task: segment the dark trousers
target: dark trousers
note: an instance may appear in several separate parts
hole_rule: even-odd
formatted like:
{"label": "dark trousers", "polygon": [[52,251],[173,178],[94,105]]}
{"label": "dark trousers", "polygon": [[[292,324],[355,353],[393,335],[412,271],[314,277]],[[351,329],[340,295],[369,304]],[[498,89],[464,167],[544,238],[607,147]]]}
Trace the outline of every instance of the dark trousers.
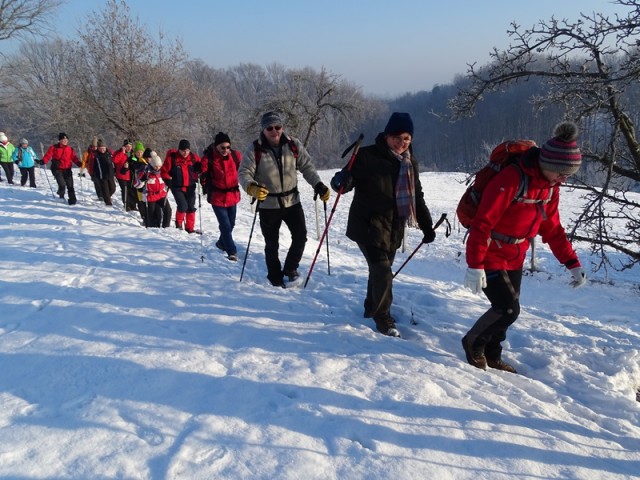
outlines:
{"label": "dark trousers", "polygon": [[35,178],[35,171],[34,167],[24,168],[20,167],[21,177],[21,184],[22,186],[26,185],[27,180],[29,180],[29,186],[34,188],[36,187]]}
{"label": "dark trousers", "polygon": [[71,169],[61,169],[57,168],[52,170],[53,175],[58,187],[57,193],[60,198],[64,198],[66,191],[68,194],[68,204],[75,204],[77,200],[74,187],[72,171]]}
{"label": "dark trousers", "polygon": [[265,258],[269,280],[273,283],[283,282],[283,271],[279,257],[279,234],[281,225],[284,221],[291,234],[291,244],[285,259],[284,266],[284,272],[296,270],[302,257],[307,239],[306,223],[302,205],[298,204],[287,208],[271,209],[260,209],[260,226],[265,242]]}
{"label": "dark trousers", "polygon": [[98,197],[104,201],[106,205],[112,205],[112,201],[111,198],[114,193],[116,189],[115,185],[115,181],[113,177],[111,177],[100,179],[96,177],[93,180]]}
{"label": "dark trousers", "polygon": [[188,187],[186,193],[180,188],[173,188],[171,189],[174,199],[176,203],[176,208],[178,212],[186,212],[188,213],[196,211],[195,203],[196,195],[196,184]]}
{"label": "dark trousers", "polygon": [[367,262],[369,274],[367,285],[367,291],[364,303],[365,317],[372,317],[385,331],[392,320],[390,312],[393,299],[392,286],[393,275],[392,270],[392,266],[395,256],[396,250],[389,252],[373,246],[369,246],[362,244],[358,244]]}
{"label": "dark trousers", "polygon": [[133,187],[130,180],[124,180],[117,177],[118,184],[120,189],[122,202],[125,207],[125,211],[137,210],[137,192]]}
{"label": "dark trousers", "polygon": [[145,226],[149,228],[158,228],[162,227],[165,228],[171,225],[171,208],[166,198],[152,202],[146,202],[146,207]]}
{"label": "dark trousers", "polygon": [[487,279],[487,286],[483,291],[491,303],[491,308],[481,316],[467,334],[468,342],[473,350],[480,351],[484,350],[485,356],[489,359],[500,360],[502,349],[501,342],[505,340],[508,328],[515,322],[520,312],[520,292],[522,276],[522,269],[507,271],[503,270],[491,271],[486,271]]}
{"label": "dark trousers", "polygon": [[224,247],[225,252],[229,255],[237,254],[237,249],[233,239],[232,233],[235,225],[236,215],[236,205],[229,207],[224,207],[212,206],[219,225],[220,235],[219,240]]}
{"label": "dark trousers", "polygon": [[0,162],[1,165],[6,175],[8,183],[12,184],[13,183],[14,171],[14,162]]}

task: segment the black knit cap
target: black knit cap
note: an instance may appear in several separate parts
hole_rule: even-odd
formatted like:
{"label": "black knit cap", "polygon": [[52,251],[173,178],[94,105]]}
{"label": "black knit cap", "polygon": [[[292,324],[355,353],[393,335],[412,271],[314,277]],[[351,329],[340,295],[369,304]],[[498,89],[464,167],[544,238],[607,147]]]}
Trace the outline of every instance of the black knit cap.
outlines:
{"label": "black knit cap", "polygon": [[66,133],[61,132],[58,136],[58,140],[68,139],[68,135],[67,137]]}
{"label": "black knit cap", "polygon": [[394,135],[403,133],[407,133],[413,136],[414,131],[414,127],[413,122],[409,114],[400,112],[393,112],[383,132],[388,135]]}
{"label": "black knit cap", "polygon": [[149,148],[146,148],[143,153],[141,157],[147,159],[151,157],[151,152],[153,151]]}
{"label": "black knit cap", "polygon": [[188,140],[184,139],[181,139],[178,146],[178,150],[185,150],[190,149],[190,144]]}
{"label": "black knit cap", "polygon": [[220,132],[215,136],[214,142],[214,146],[216,146],[223,143],[231,143],[230,137],[226,133]]}

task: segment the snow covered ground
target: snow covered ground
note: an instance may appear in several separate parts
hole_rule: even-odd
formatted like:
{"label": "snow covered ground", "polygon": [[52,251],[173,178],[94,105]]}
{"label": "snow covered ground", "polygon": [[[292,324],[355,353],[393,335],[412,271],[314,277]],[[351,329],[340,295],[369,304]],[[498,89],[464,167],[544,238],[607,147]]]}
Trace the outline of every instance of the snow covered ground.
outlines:
{"label": "snow covered ground", "polygon": [[[40,170],[37,190],[0,183],[0,477],[4,479],[448,479],[628,479],[640,476],[640,403],[635,400],[640,383],[640,326],[638,322],[640,271],[591,273],[587,286],[572,290],[569,275],[541,245],[537,260],[542,271],[523,278],[522,315],[511,329],[504,356],[522,375],[478,370],[466,364],[459,339],[487,307],[487,300],[462,288],[465,267],[461,231],[446,239],[441,229],[435,243],[423,246],[394,281],[394,315],[398,318],[402,340],[376,334],[372,321],[361,317],[367,270],[357,246],[343,236],[351,194],[341,196],[330,230],[330,275],[323,245],[307,288],[278,289],[266,283],[262,237],[256,224],[242,283],[239,278],[253,217],[246,195],[240,203],[236,231],[240,262],[231,264],[215,246],[217,226],[211,207],[202,201],[202,237],[172,229],[143,229],[135,212],[123,214],[118,194],[113,208],[102,205],[76,177],[80,203],[72,208],[53,197]],[[424,173],[421,178],[434,219],[447,212],[453,222],[455,204],[463,189],[461,174]],[[310,240],[300,269],[305,277],[318,245],[311,187],[301,182]],[[581,207],[578,194],[565,189],[561,205],[565,222]],[[406,251],[396,257],[396,269],[422,239],[419,231],[409,232]],[[590,263],[588,246],[576,245],[584,265]],[[281,242],[288,246],[288,235],[283,227]],[[333,172],[321,172],[327,184]]]}

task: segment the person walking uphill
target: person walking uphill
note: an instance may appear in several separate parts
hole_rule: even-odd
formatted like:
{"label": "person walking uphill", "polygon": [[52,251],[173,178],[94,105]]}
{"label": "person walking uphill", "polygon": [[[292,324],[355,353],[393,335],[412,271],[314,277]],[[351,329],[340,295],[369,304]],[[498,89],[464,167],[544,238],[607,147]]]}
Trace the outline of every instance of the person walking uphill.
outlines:
{"label": "person walking uphill", "polygon": [[[324,202],[329,201],[330,189],[323,184],[306,149],[298,139],[285,134],[283,130],[284,122],[277,112],[266,112],[261,119],[261,132],[259,138],[247,147],[244,153],[238,175],[241,186],[250,195],[258,200],[261,230],[265,241],[265,258],[267,269],[267,278],[273,286],[285,287],[284,276],[291,282],[300,277],[297,270],[304,251],[307,238],[305,218],[297,185],[297,172],[300,171],[305,179]],[[286,224],[291,234],[291,244],[285,259],[283,268],[279,258],[279,232],[282,222]]]}
{"label": "person walking uphill", "polygon": [[28,179],[29,181],[29,186],[36,189],[35,174],[35,164],[39,161],[35,152],[29,144],[27,138],[22,138],[19,145],[14,151],[12,157],[13,161],[18,165],[21,173],[21,186],[25,186]]}
{"label": "person walking uphill", "polygon": [[238,179],[238,168],[242,159],[242,154],[238,151],[232,149],[230,137],[226,133],[220,132],[215,136],[214,143],[205,150],[202,161],[202,172],[201,179],[204,183],[205,190],[207,194],[207,201],[211,204],[219,226],[220,236],[215,245],[221,250],[225,251],[230,261],[237,261],[237,250],[232,233],[235,225],[237,204],[240,200],[240,195]]}
{"label": "person walking uphill", "polygon": [[0,164],[6,175],[9,184],[14,184],[13,180],[14,174],[14,162],[12,159],[13,154],[15,150],[15,146],[10,142],[9,142],[8,138],[4,132],[0,132]]}
{"label": "person walking uphill", "polygon": [[358,244],[368,265],[369,272],[366,296],[364,302],[364,318],[373,318],[379,332],[385,335],[399,337],[400,333],[391,314],[393,273],[391,269],[396,251],[401,245],[405,227],[419,227],[423,233],[423,243],[432,243],[435,238],[431,214],[425,202],[419,175],[418,163],[413,154],[411,146],[414,130],[412,119],[408,113],[394,112],[390,117],[384,131],[378,134],[374,144],[360,149],[349,172],[345,168],[337,173],[331,181],[332,188],[337,191],[342,187],[344,192],[355,190],[349,213],[346,236]]}
{"label": "person walking uphill", "polygon": [[[574,123],[564,122],[555,127],[553,137],[540,148],[532,147],[519,158],[517,164],[502,169],[487,185],[483,191],[476,215],[472,221],[466,247],[467,272],[463,284],[476,294],[483,290],[492,307],[481,316],[462,339],[462,344],[468,363],[483,370],[488,367],[515,373],[515,368],[502,360],[502,345],[509,327],[518,318],[520,311],[520,291],[523,265],[530,239],[540,234],[543,242],[547,243],[555,257],[571,271],[574,287],[585,285],[586,275],[560,221],[558,210],[560,184],[580,168],[582,157],[577,145],[578,129]],[[528,183],[524,201],[514,201],[521,189],[521,172],[527,177]]]}
{"label": "person walking uphill", "polygon": [[72,171],[72,163],[80,167],[80,162],[73,148],[68,145],[68,136],[64,133],[60,133],[58,137],[59,142],[49,147],[42,159],[42,163],[46,164],[51,161],[51,170],[58,186],[57,195],[63,199],[68,191],[68,204],[72,205],[76,204],[77,200],[74,187]]}
{"label": "person walking uphill", "polygon": [[114,168],[113,157],[111,152],[102,139],[97,139],[97,150],[95,153],[94,162],[89,164],[89,172],[94,183],[98,197],[102,199],[106,205],[112,205],[112,197],[116,190]]}
{"label": "person walking uphill", "polygon": [[178,150],[168,150],[161,172],[165,183],[170,187],[176,203],[176,211],[175,220],[177,228],[186,230],[189,233],[194,233],[195,229],[196,209],[195,205],[196,195],[196,183],[202,170],[201,161],[198,156],[190,151],[190,143],[184,139],[179,141]]}

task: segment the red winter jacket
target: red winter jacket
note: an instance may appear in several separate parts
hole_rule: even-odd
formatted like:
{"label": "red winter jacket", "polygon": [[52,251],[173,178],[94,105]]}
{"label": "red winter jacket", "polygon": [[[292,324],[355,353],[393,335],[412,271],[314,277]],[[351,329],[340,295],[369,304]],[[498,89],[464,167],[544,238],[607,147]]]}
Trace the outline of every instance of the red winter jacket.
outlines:
{"label": "red winter jacket", "polygon": [[187,191],[188,187],[193,186],[196,182],[199,176],[194,169],[195,164],[201,164],[201,161],[197,154],[190,152],[186,158],[182,156],[178,150],[172,149],[167,152],[165,160],[161,169],[163,179],[170,181],[171,188],[179,188],[183,191]]}
{"label": "red winter jacket", "polygon": [[[139,170],[134,187],[138,189],[143,189],[143,195],[146,194],[146,202],[153,202],[164,199],[167,195],[165,187],[165,184],[160,171],[156,171],[152,166],[148,165]],[[143,196],[143,202],[145,199]]]}
{"label": "red winter jacket", "polygon": [[202,161],[202,177],[206,180],[207,200],[212,206],[223,207],[230,207],[238,204],[240,200],[240,193],[238,179],[238,167],[242,159],[241,151],[233,150],[224,158],[215,147],[211,147],[206,151]]}
{"label": "red winter jacket", "polygon": [[75,152],[71,146],[59,143],[57,144],[51,145],[45,154],[42,159],[43,163],[46,164],[51,160],[53,169],[67,170],[72,168],[72,163],[80,167],[80,163]]}
{"label": "red winter jacket", "polygon": [[123,169],[124,164],[129,160],[130,155],[121,149],[120,149],[115,153],[113,155],[113,161],[115,168],[115,177],[121,180],[128,181],[131,179],[130,169]]}
{"label": "red winter jacket", "polygon": [[[549,203],[523,203],[515,201],[521,182],[521,177],[517,166],[511,165],[504,169],[489,182],[483,192],[477,212],[472,222],[466,249],[467,264],[471,268],[490,270],[517,270],[522,268],[531,239],[540,233],[543,242],[548,243],[553,254],[560,262],[569,268],[579,267],[580,263],[560,221],[558,212],[559,186],[551,187],[549,183],[543,176],[537,161],[538,151],[519,162],[520,168],[529,178],[528,189],[525,199],[549,199],[549,190],[553,189]],[[500,235],[517,239],[525,239],[520,243],[511,243],[497,239]]]}

